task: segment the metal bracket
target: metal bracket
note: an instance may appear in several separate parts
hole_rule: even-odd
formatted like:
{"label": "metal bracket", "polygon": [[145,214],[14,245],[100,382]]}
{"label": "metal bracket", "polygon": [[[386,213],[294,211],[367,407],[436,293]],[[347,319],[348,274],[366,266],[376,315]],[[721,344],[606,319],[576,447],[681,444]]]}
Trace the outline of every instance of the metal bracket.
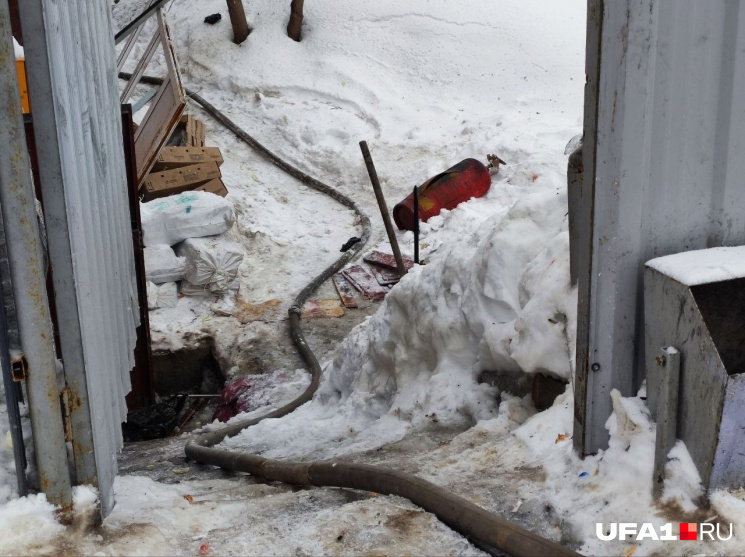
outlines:
{"label": "metal bracket", "polygon": [[13,356],[11,360],[11,371],[12,377],[14,382],[22,382],[27,380],[28,374],[28,365],[26,359],[23,355],[18,356]]}

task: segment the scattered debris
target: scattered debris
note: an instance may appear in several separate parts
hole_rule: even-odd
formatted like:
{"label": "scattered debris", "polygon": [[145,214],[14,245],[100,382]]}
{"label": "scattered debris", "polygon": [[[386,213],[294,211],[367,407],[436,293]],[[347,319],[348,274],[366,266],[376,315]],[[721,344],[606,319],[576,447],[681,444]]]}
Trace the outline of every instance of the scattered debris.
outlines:
{"label": "scattered debris", "polygon": [[344,252],[348,251],[351,247],[357,243],[361,242],[361,238],[357,237],[351,237],[348,241],[344,243],[340,250],[340,252]]}
{"label": "scattered debris", "polygon": [[372,301],[377,301],[382,300],[389,291],[388,288],[379,284],[373,275],[360,265],[352,265],[342,271],[342,275],[357,289],[367,298]]}
{"label": "scattered debris", "polygon": [[496,171],[499,169],[500,164],[507,164],[506,162],[496,155],[492,154],[487,154],[486,157],[488,162],[487,167],[488,169]]}
{"label": "scattered debris", "polygon": [[395,284],[399,282],[400,278],[397,272],[390,269],[378,267],[373,265],[370,269],[379,284],[383,286],[387,286]]}
{"label": "scattered debris", "polygon": [[284,384],[293,381],[293,374],[281,373],[249,375],[230,380],[225,383],[218,405],[211,420],[218,420],[225,423],[231,418],[241,413],[248,412],[277,401],[270,399],[277,394],[272,392]]}
{"label": "scattered debris", "polygon": [[[396,271],[397,269],[397,265],[393,255],[377,251],[371,251],[363,257],[363,261],[370,263]],[[407,258],[404,258],[404,263],[407,269],[411,269],[415,263],[411,260]]]}
{"label": "scattered debris", "polygon": [[[271,299],[257,304],[249,303],[239,297],[235,300],[235,309],[226,315],[231,315],[237,319],[243,324],[256,321],[278,321],[282,319],[283,315],[280,308],[282,302],[278,299]],[[216,309],[215,314],[220,314]]]}
{"label": "scattered debris", "polygon": [[181,393],[163,399],[155,404],[128,412],[126,421],[122,425],[123,439],[128,442],[165,438],[175,427],[186,400],[186,394]]}
{"label": "scattered debris", "polygon": [[344,316],[344,311],[339,300],[335,299],[326,299],[324,300],[309,300],[304,306],[301,314],[302,318],[336,318]]}
{"label": "scattered debris", "polygon": [[346,308],[359,308],[358,303],[354,296],[351,285],[349,283],[343,276],[338,273],[331,278],[342,303]]}
{"label": "scattered debris", "polygon": [[208,24],[213,25],[220,21],[222,17],[220,12],[206,16],[203,21]]}

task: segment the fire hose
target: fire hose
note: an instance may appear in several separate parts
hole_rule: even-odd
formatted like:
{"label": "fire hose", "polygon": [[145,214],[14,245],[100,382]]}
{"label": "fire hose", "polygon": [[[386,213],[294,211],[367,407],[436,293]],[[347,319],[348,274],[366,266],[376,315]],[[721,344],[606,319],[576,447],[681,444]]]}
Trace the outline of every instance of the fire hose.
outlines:
{"label": "fire hose", "polygon": [[[197,93],[186,89],[186,94],[240,139],[265,156],[274,164],[309,187],[327,195],[356,212],[362,227],[361,241],[355,244],[300,291],[288,311],[292,339],[298,351],[310,370],[311,382],[304,392],[291,402],[260,417],[240,421],[215,431],[199,434],[185,445],[186,457],[197,462],[262,477],[268,480],[301,485],[348,488],[404,497],[423,509],[436,515],[442,522],[477,543],[479,547],[491,552],[495,549],[517,557],[567,557],[580,555],[570,549],[540,536],[510,521],[500,517],[437,485],[414,475],[388,468],[333,460],[317,462],[288,462],[216,447],[219,443],[264,420],[285,416],[312,399],[320,383],[322,371],[318,361],[306,341],[301,326],[301,308],[319,286],[337,272],[359,252],[369,239],[371,227],[369,219],[364,210],[352,199],[289,164],[270,151]],[[143,75],[141,82],[159,85],[160,79]],[[130,75],[121,72],[119,78],[130,79]]]}

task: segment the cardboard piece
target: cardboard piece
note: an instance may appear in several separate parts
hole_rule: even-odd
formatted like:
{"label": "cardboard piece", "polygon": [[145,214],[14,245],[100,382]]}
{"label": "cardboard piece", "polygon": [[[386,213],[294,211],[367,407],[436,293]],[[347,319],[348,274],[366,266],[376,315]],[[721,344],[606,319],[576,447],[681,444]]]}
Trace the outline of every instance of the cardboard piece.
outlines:
{"label": "cardboard piece", "polygon": [[213,193],[222,197],[227,197],[228,191],[224,184],[220,178],[216,178],[194,189],[194,191],[204,191],[208,192]]}
{"label": "cardboard piece", "polygon": [[[363,257],[364,262],[372,263],[395,271],[398,269],[395,259],[393,255],[377,251],[372,251]],[[407,270],[411,269],[414,265],[413,260],[404,257],[404,264]]]}
{"label": "cardboard piece", "polygon": [[154,172],[167,170],[201,163],[214,162],[219,166],[223,163],[223,158],[219,148],[215,147],[172,146],[170,147],[164,147],[159,154],[153,167]]}
{"label": "cardboard piece", "polygon": [[342,271],[343,276],[368,299],[372,301],[377,301],[382,300],[389,291],[387,287],[380,285],[372,274],[369,273],[366,269],[359,265],[352,265]]}
{"label": "cardboard piece", "polygon": [[354,296],[352,288],[348,281],[340,274],[335,274],[332,278],[333,283],[337,291],[342,304],[347,308],[358,308],[358,303]]}
{"label": "cardboard piece", "polygon": [[372,265],[370,269],[379,284],[383,286],[387,286],[395,284],[399,282],[400,278],[397,271]]}
{"label": "cardboard piece", "polygon": [[145,201],[148,201],[193,189],[214,179],[222,177],[220,170],[216,162],[208,162],[149,174],[143,184],[143,193]]}
{"label": "cardboard piece", "polygon": [[312,318],[336,318],[344,316],[344,311],[338,299],[325,299],[323,300],[310,300],[305,303],[303,307],[301,316],[305,319]]}
{"label": "cardboard piece", "polygon": [[205,130],[203,122],[200,120],[195,119],[195,131],[193,139],[193,146],[200,147],[204,146],[205,140]]}

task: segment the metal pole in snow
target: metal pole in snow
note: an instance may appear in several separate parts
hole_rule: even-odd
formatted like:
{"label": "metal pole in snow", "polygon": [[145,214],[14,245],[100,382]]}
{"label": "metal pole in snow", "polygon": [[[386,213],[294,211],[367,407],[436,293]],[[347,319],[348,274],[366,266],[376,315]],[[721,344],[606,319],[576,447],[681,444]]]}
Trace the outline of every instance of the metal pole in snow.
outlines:
{"label": "metal pole in snow", "polygon": [[22,117],[13,46],[8,3],[0,1],[0,98],[5,99],[0,108],[0,146],[0,204],[2,211],[22,349],[27,360],[29,371],[27,381],[29,405],[40,486],[50,503],[69,509],[72,503],[71,487],[60,404],[52,326],[47,298],[44,265]]}
{"label": "metal pole in snow", "polygon": [[419,234],[420,230],[419,213],[419,205],[418,186],[415,186],[413,192],[413,200],[414,206],[413,210],[414,222],[414,263],[419,265]]}
{"label": "metal pole in snow", "polygon": [[367,144],[364,140],[359,143],[380,210],[397,265],[399,276],[405,275],[407,271],[398,244],[382,190]]}

